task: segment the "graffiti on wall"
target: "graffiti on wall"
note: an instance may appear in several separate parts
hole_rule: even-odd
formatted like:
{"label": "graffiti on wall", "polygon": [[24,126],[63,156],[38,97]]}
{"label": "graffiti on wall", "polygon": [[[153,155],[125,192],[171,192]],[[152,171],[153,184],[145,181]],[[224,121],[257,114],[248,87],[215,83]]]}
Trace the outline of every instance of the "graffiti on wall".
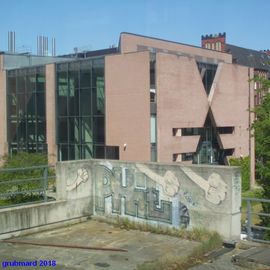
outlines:
{"label": "graffiti on wall", "polygon": [[188,176],[190,180],[197,184],[204,192],[206,200],[213,204],[217,205],[221,203],[221,202],[225,200],[227,192],[227,184],[222,180],[220,175],[216,173],[212,173],[208,178],[207,181],[199,175],[187,168],[182,168],[182,171]]}
{"label": "graffiti on wall", "polygon": [[[95,201],[94,206],[97,214],[116,214],[124,216],[130,216],[143,219],[164,222],[179,227],[188,227],[190,223],[190,209],[201,207],[199,201],[204,198],[211,206],[219,205],[226,199],[227,193],[227,186],[218,173],[212,172],[209,176],[203,177],[187,167],[168,168],[164,167],[150,167],[146,165],[137,163],[118,166],[114,166],[108,161],[96,163],[91,169],[82,167],[76,170],[76,177],[67,184],[66,190],[70,192],[77,192],[77,188],[90,180],[90,173],[94,173],[93,182]],[[195,188],[189,189],[192,182]]]}
{"label": "graffiti on wall", "polygon": [[[181,180],[173,170],[157,171],[157,172],[142,164],[137,164],[133,166],[121,167],[113,167],[109,162],[105,162],[98,165],[95,171],[95,211],[103,213],[125,215],[141,218],[149,220],[154,220],[169,223],[175,226],[186,227],[190,224],[190,214],[187,206],[196,206],[196,203],[189,192],[181,190]],[[203,191],[206,200],[214,205],[220,204],[225,200],[227,191],[227,186],[221,178],[219,174],[213,172],[206,180],[192,171],[181,168],[182,173],[187,177]]]}
{"label": "graffiti on wall", "polygon": [[75,189],[83,183],[87,182],[89,178],[89,176],[88,171],[84,168],[80,168],[77,170],[77,174],[76,177],[73,181],[72,183],[68,184],[67,183],[66,189],[67,191],[71,191]]}

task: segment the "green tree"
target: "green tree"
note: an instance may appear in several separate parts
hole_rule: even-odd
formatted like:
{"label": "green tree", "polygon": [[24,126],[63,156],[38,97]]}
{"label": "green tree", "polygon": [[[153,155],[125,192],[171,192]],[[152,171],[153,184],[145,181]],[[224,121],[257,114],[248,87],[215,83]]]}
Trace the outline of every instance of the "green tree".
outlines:
{"label": "green tree", "polygon": [[[263,78],[255,77],[253,81],[259,82],[262,86],[259,91],[262,91],[263,95],[262,103],[254,109],[255,116],[255,120],[252,126],[254,131],[255,139],[255,147],[256,169],[256,176],[257,182],[261,185],[263,189],[262,194],[265,199],[270,199],[270,94],[267,89],[270,89],[270,81]],[[265,217],[261,216],[262,225],[266,226],[270,226],[270,217]],[[270,203],[262,203],[263,212],[270,213]],[[270,232],[268,232],[267,237],[269,240]]]}
{"label": "green tree", "polygon": [[256,178],[258,179],[258,183],[263,187],[265,197],[270,199],[270,139],[270,93],[264,90],[270,88],[270,81],[268,80],[256,77],[254,81],[258,81],[262,84],[262,88],[258,91],[263,91],[264,94],[261,105],[257,106],[254,110],[255,116],[256,114],[255,120],[252,126],[254,130],[255,140],[255,146],[256,168]]}

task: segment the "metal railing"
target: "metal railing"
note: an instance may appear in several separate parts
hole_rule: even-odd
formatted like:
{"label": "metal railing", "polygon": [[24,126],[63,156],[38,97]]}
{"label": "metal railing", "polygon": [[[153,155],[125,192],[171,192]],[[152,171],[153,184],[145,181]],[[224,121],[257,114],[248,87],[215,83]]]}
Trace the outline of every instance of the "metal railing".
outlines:
{"label": "metal railing", "polygon": [[0,169],[0,208],[7,207],[15,206],[23,204],[41,202],[46,202],[51,199],[46,195],[50,191],[55,191],[55,178],[54,167],[50,166],[31,166],[33,167],[18,168],[14,168]]}
{"label": "metal railing", "polygon": [[241,215],[246,214],[246,221],[244,225],[246,232],[247,236],[247,240],[265,243],[270,243],[270,240],[265,240],[264,237],[266,231],[270,231],[270,227],[261,226],[257,224],[254,224],[253,219],[254,216],[261,217],[269,217],[270,219],[270,213],[266,213],[259,211],[254,211],[254,203],[270,203],[270,200],[266,199],[253,198],[249,198],[243,197],[242,200],[246,202],[247,210],[246,212],[242,213],[243,214]]}

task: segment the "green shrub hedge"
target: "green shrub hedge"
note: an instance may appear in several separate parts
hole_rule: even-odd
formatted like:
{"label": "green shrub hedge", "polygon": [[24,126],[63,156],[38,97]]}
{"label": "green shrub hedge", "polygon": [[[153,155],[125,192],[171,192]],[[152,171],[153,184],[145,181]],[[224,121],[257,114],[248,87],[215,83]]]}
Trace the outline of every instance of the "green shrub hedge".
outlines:
{"label": "green shrub hedge", "polygon": [[246,157],[240,158],[231,158],[229,162],[230,164],[230,166],[237,166],[241,167],[242,186],[242,192],[249,190],[250,186],[250,159],[247,155]]}

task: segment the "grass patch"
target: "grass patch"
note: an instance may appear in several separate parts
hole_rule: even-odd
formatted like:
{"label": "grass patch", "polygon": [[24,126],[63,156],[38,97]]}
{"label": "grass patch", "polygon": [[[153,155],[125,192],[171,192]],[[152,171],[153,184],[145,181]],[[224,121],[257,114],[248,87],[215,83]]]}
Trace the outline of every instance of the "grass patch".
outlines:
{"label": "grass patch", "polygon": [[156,225],[149,224],[145,222],[140,222],[132,221],[127,218],[123,218],[118,216],[114,218],[95,217],[94,219],[103,222],[114,225],[114,226],[119,227],[122,229],[131,230],[137,230],[154,233],[158,234],[171,235],[169,236],[180,237],[178,238],[194,241],[201,242],[209,240],[213,235],[214,233],[207,230],[208,229],[202,228],[192,228],[191,230],[175,228],[159,224],[155,226]]}

